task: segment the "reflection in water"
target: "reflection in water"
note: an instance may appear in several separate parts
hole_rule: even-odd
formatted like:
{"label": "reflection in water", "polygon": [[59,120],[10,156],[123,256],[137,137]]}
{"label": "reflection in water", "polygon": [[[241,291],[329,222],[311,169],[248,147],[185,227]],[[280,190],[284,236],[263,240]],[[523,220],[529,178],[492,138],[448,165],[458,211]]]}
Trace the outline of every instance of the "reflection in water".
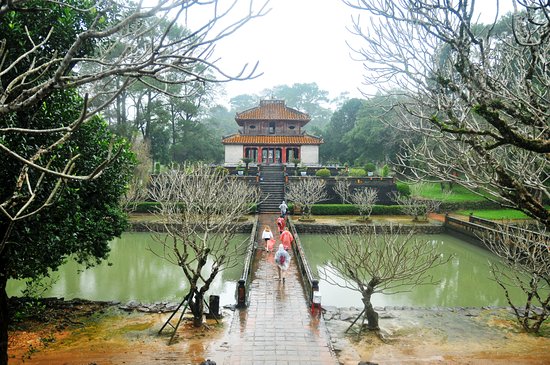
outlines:
{"label": "reflection in water", "polygon": [[[417,287],[408,292],[389,295],[375,294],[372,298],[373,305],[378,306],[450,307],[471,306],[508,306],[504,292],[493,279],[489,269],[488,262],[498,261],[497,257],[488,251],[449,235],[441,235],[419,235],[415,236],[418,240],[425,241],[429,244],[436,245],[443,255],[453,254],[454,258],[445,266],[437,267],[431,271],[435,279],[441,281],[436,285],[426,285]],[[342,307],[348,307],[352,306],[362,308],[361,296],[359,292],[332,285],[321,279],[320,284],[323,306],[331,305]],[[300,239],[315,276],[319,267],[323,267],[324,263],[331,259],[326,236],[319,235],[301,234]],[[522,295],[520,290],[513,288],[510,292],[512,298],[521,299]]]}
{"label": "reflection in water", "polygon": [[[86,270],[71,260],[61,267],[54,275],[59,278],[52,288],[43,295],[47,297],[63,297],[67,299],[80,298],[93,300],[118,301],[126,302],[132,300],[147,303],[162,301],[168,301],[179,302],[186,293],[188,285],[180,268],[159,257],[149,250],[149,246],[154,249],[155,243],[149,233],[124,233],[120,239],[116,239],[111,242],[111,252],[109,258],[99,266]],[[208,295],[220,295],[220,305],[231,304],[235,302],[234,295],[237,281],[240,277],[243,266],[239,265],[220,272],[212,283]],[[24,287],[24,282],[10,280],[8,284],[8,295],[19,295]],[[235,244],[241,243],[250,236],[242,234],[234,238]]]}

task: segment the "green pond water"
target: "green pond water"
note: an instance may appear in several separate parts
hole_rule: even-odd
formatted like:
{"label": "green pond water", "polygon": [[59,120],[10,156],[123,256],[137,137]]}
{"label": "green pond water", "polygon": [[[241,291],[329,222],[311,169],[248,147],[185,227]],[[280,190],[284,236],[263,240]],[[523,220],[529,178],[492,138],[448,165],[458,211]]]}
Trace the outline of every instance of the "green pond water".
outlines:
{"label": "green pond water", "polygon": [[[117,301],[126,302],[132,300],[145,303],[164,301],[178,302],[187,291],[187,283],[180,268],[155,255],[147,248],[160,249],[148,233],[125,233],[122,237],[111,242],[111,253],[108,259],[99,266],[86,270],[81,266],[70,260],[52,275],[57,279],[51,288],[43,294],[46,297],[80,298],[92,300]],[[444,267],[437,268],[432,271],[435,278],[440,280],[440,284],[417,287],[408,292],[391,295],[375,294],[372,299],[375,306],[453,307],[462,306],[508,306],[503,291],[491,278],[487,262],[498,259],[489,252],[449,235],[420,235],[416,238],[436,244],[444,255],[454,254],[454,258]],[[221,271],[212,285],[208,295],[219,295],[221,305],[234,304],[236,284],[242,272],[242,265]],[[321,278],[320,285],[323,306],[331,305],[342,307],[361,306],[360,293],[329,284]],[[319,235],[301,234],[300,238],[310,264],[316,275],[318,270],[330,257],[326,236]],[[12,280],[8,282],[8,295],[20,295],[25,283]],[[245,234],[235,237],[234,243],[246,241],[250,235]],[[512,290],[511,295],[516,298],[523,298],[518,290]]]}
{"label": "green pond water", "polygon": [[[133,300],[145,303],[151,303],[159,301],[166,301],[179,302],[189,289],[181,269],[156,255],[147,248],[159,251],[159,244],[154,242],[149,233],[124,233],[120,239],[116,239],[111,242],[111,252],[109,258],[100,265],[84,271],[82,266],[70,260],[51,275],[57,279],[51,288],[44,293],[44,297],[62,297],[66,299],[79,298],[93,300],[126,302]],[[220,272],[211,286],[208,295],[219,295],[221,305],[235,303],[235,289],[242,272],[243,266],[239,265]],[[20,295],[26,284],[20,281],[10,280],[7,287],[8,295]],[[235,244],[247,240],[250,236],[245,233],[234,238]]]}
{"label": "green pond water", "polygon": [[[447,265],[436,268],[431,271],[435,279],[441,281],[436,285],[419,286],[407,292],[389,295],[381,294],[374,294],[372,300],[375,306],[451,307],[472,306],[508,306],[504,292],[493,279],[489,270],[488,261],[499,260],[496,256],[486,250],[449,235],[417,235],[416,238],[438,246],[440,251],[445,255],[454,254],[453,258]],[[300,238],[314,275],[318,275],[318,271],[325,263],[331,259],[326,236],[320,235],[302,234]],[[361,296],[359,292],[332,285],[320,278],[320,289],[323,305],[331,305],[341,307],[362,307]],[[525,297],[519,290],[510,290],[511,297],[520,300],[516,303],[524,303]]]}

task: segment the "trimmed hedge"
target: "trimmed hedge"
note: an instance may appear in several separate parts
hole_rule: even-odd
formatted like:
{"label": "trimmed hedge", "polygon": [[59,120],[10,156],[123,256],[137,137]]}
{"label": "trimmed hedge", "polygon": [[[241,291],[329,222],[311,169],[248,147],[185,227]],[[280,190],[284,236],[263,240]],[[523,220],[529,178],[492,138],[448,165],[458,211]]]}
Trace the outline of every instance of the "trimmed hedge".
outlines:
{"label": "trimmed hedge", "polygon": [[[139,202],[135,204],[135,207],[132,212],[135,213],[154,213],[158,212],[158,207],[159,209],[160,205],[158,202]],[[257,208],[256,204],[252,204],[250,210],[251,208],[251,212],[256,212]]]}
{"label": "trimmed hedge", "polygon": [[367,174],[365,170],[361,168],[350,168],[349,171],[348,175],[351,177],[365,177]]}
{"label": "trimmed hedge", "polygon": [[159,207],[159,203],[155,202],[139,202],[135,204],[135,208],[133,210],[134,213],[153,213],[158,211],[156,207]]}
{"label": "trimmed hedge", "polygon": [[[312,215],[359,215],[359,212],[356,206],[349,204],[315,204],[312,208]],[[404,215],[401,211],[401,207],[397,205],[375,205],[373,208],[372,215]]]}
{"label": "trimmed hedge", "polygon": [[399,193],[400,194],[407,197],[411,195],[410,186],[407,184],[403,182],[396,182],[396,186]]}
{"label": "trimmed hedge", "polygon": [[315,175],[319,177],[330,177],[331,175],[331,173],[329,169],[325,168],[321,168],[315,172]]}
{"label": "trimmed hedge", "polygon": [[497,203],[490,201],[486,200],[484,201],[476,201],[454,202],[442,202],[440,206],[439,211],[443,213],[445,212],[449,212],[461,210],[468,210],[491,209],[499,209],[502,207]]}

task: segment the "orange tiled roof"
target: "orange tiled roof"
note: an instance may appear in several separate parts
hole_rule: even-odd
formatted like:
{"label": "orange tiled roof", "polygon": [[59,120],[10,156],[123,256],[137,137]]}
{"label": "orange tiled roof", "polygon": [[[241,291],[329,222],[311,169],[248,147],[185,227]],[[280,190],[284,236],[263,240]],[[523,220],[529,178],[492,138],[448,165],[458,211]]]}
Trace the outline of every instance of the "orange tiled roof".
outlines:
{"label": "orange tiled roof", "polygon": [[244,144],[248,145],[252,144],[257,145],[318,145],[324,143],[321,138],[308,135],[286,136],[246,135],[236,134],[223,139],[221,143],[228,144]]}
{"label": "orange tiled roof", "polygon": [[307,114],[286,106],[284,100],[262,100],[259,107],[255,107],[236,114],[235,119],[240,126],[243,120],[285,120],[309,122],[311,118]]}

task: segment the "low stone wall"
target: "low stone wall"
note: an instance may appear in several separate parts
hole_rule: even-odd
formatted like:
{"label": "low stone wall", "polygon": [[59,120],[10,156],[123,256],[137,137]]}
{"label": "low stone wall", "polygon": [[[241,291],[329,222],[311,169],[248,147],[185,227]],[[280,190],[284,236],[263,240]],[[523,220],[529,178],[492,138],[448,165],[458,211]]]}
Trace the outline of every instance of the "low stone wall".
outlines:
{"label": "low stone wall", "polygon": [[[299,233],[320,234],[333,234],[342,233],[347,230],[353,233],[359,233],[364,232],[365,228],[370,229],[376,228],[378,234],[387,229],[391,226],[389,225],[353,224],[344,226],[336,225],[317,224],[307,223],[303,223],[297,220],[293,220],[296,229]],[[410,224],[399,226],[401,232],[406,234],[412,231],[422,234],[438,234],[445,233],[446,231],[444,226],[439,224]],[[398,225],[393,225],[395,229]]]}
{"label": "low stone wall", "polygon": [[[310,223],[304,223],[297,220],[292,220],[297,232],[301,233],[320,234],[331,234],[342,233],[347,229],[354,233],[362,232],[366,228],[376,227],[378,233],[390,226],[388,225],[359,224],[339,225],[334,225]],[[408,233],[412,231],[423,234],[440,234],[446,232],[445,226],[438,224],[409,224],[400,226],[401,233]],[[131,222],[127,231],[133,232],[164,232],[165,228],[163,224],[159,223],[135,222]],[[250,233],[253,228],[253,222],[244,222],[236,225],[236,233]]]}
{"label": "low stone wall", "polygon": [[[165,225],[161,223],[141,222],[130,222],[127,231],[134,232],[165,232]],[[246,234],[250,233],[253,228],[253,222],[243,222],[235,226],[237,233],[246,233]]]}

